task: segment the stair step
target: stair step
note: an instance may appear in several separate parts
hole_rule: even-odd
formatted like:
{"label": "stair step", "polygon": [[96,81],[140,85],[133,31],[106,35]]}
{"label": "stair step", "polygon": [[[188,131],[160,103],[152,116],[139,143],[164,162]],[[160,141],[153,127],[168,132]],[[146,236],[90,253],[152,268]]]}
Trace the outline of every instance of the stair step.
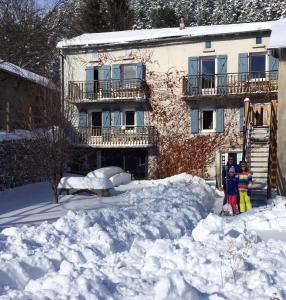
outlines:
{"label": "stair step", "polygon": [[254,190],[259,189],[263,190],[267,190],[267,182],[254,182],[252,188]]}
{"label": "stair step", "polygon": [[253,160],[249,162],[249,167],[250,165],[251,169],[256,168],[267,168],[268,170],[268,160],[263,161]]}
{"label": "stair step", "polygon": [[250,149],[250,153],[269,153],[269,147],[261,146],[262,147],[257,148],[259,147],[251,147]]}
{"label": "stair step", "polygon": [[250,170],[254,173],[268,173],[268,167],[262,166],[251,166]]}
{"label": "stair step", "polygon": [[261,172],[253,171],[251,170],[253,178],[258,179],[256,178],[261,178],[265,179],[263,178],[268,178],[268,172]]}
{"label": "stair step", "polygon": [[267,161],[268,163],[268,156],[269,156],[267,152],[261,152],[263,153],[257,152],[255,153],[250,153],[249,156],[249,161],[248,159],[249,163],[251,161]]}

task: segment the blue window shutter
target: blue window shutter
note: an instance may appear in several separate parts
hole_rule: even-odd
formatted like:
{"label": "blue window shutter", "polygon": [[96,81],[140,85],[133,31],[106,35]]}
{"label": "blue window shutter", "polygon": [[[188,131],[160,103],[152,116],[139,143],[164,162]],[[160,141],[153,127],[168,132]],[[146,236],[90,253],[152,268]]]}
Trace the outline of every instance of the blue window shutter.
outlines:
{"label": "blue window shutter", "polygon": [[111,84],[113,91],[120,91],[120,87],[121,71],[121,65],[119,64],[116,64],[112,65],[112,84]]}
{"label": "blue window shutter", "polygon": [[84,128],[87,127],[87,113],[85,112],[79,112],[78,116],[79,118],[79,126],[80,128]]}
{"label": "blue window shutter", "polygon": [[244,128],[244,107],[240,107],[240,123],[239,121],[240,127],[240,131],[243,132]]}
{"label": "blue window shutter", "polygon": [[142,111],[138,110],[137,112],[136,110],[136,122],[137,132],[143,132],[144,130],[144,111]]}
{"label": "blue window shutter", "polygon": [[121,125],[121,112],[119,111],[113,111],[112,114],[112,126],[114,126],[114,130],[118,131],[120,129]]}
{"label": "blue window shutter", "polygon": [[102,142],[108,142],[110,139],[110,134],[111,128],[110,130],[111,120],[111,115],[110,111],[106,110],[102,111]]}
{"label": "blue window shutter", "polygon": [[216,132],[221,133],[225,132],[224,131],[224,108],[219,108],[217,109],[216,110]]}
{"label": "blue window shutter", "polygon": [[116,64],[112,65],[112,79],[115,80],[120,80],[121,74],[121,65],[119,64]]}
{"label": "blue window shutter", "polygon": [[218,83],[218,94],[221,95],[226,95],[227,93],[227,55],[218,55],[217,58],[217,65]]}
{"label": "blue window shutter", "polygon": [[270,73],[269,75],[270,79],[277,79],[278,71],[279,60],[278,59],[274,57],[270,54],[269,57],[269,69]]}
{"label": "blue window shutter", "polygon": [[111,115],[110,111],[106,110],[105,109],[102,113],[102,126],[103,128],[107,128],[110,127],[111,121]]}
{"label": "blue window shutter", "polygon": [[199,93],[199,82],[198,78],[199,70],[199,57],[189,57],[188,60],[188,64],[189,82],[189,88],[188,86],[189,95],[198,95]]}
{"label": "blue window shutter", "polygon": [[239,53],[238,62],[238,73],[244,73],[238,76],[240,77],[238,77],[240,81],[246,81],[248,78],[249,67],[248,66],[248,53]]}
{"label": "blue window shutter", "polygon": [[87,66],[86,69],[86,92],[86,98],[90,99],[94,98],[94,66]]}
{"label": "blue window shutter", "polygon": [[191,122],[190,121],[191,129],[191,133],[194,134],[198,133],[199,131],[199,110],[197,109],[192,109],[190,114]]}
{"label": "blue window shutter", "polygon": [[110,97],[110,87],[111,89],[110,82],[110,71],[111,69],[109,65],[105,65],[103,66],[102,67],[102,84],[101,82],[102,90],[102,96],[103,98],[107,98]]}
{"label": "blue window shutter", "polygon": [[140,63],[137,63],[136,71],[136,75],[137,79],[139,79],[144,80],[145,78],[145,67],[143,63],[142,62],[138,62]]}

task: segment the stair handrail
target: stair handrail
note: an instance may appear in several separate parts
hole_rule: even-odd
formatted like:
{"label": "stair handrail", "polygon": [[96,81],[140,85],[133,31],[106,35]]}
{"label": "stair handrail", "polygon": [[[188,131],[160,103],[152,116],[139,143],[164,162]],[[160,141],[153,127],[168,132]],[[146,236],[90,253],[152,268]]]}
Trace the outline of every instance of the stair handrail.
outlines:
{"label": "stair handrail", "polygon": [[245,161],[248,155],[248,154],[250,143],[251,132],[253,124],[253,109],[248,98],[247,97],[244,101],[244,117],[243,136],[243,151],[242,160]]}
{"label": "stair handrail", "polygon": [[268,166],[267,187],[267,196],[268,200],[271,196],[272,184],[272,179],[274,164],[274,160],[276,155],[277,143],[277,119],[276,110],[274,106],[274,102],[272,100],[271,102],[270,122],[269,131],[270,131],[269,136],[269,147]]}

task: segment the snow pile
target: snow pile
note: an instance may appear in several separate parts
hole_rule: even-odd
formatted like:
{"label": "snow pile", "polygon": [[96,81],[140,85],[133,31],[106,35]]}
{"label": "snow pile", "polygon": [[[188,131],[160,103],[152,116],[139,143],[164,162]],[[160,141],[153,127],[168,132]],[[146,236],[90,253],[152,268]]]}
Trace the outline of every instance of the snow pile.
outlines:
{"label": "snow pile", "polygon": [[92,190],[109,189],[113,188],[113,185],[111,181],[107,178],[86,177],[62,177],[60,181],[57,188],[60,189],[67,189],[84,190],[82,189]]}
{"label": "snow pile", "polygon": [[126,172],[121,172],[123,173],[116,174],[111,177],[110,178],[111,183],[112,181],[113,186],[116,186],[125,185],[131,182],[131,174]]}
{"label": "snow pile", "polygon": [[235,217],[222,218],[213,213],[221,201],[221,197],[201,179],[183,174],[163,180],[133,182],[116,190],[109,207],[97,210],[79,211],[72,211],[52,224],[44,223],[37,227],[5,228],[0,235],[1,250],[0,255],[0,299],[9,299],[150,299],[207,299],[211,300],[226,299],[236,300],[247,299],[270,300],[276,293],[280,300],[284,299],[286,294],[286,235],[286,199],[278,199],[277,206],[263,209],[255,209]]}
{"label": "snow pile", "polygon": [[105,178],[109,178],[117,174],[124,172],[125,171],[121,168],[116,166],[110,166],[108,167],[100,168],[91,172],[90,172],[85,176],[90,177]]}
{"label": "snow pile", "polygon": [[61,299],[65,298],[104,299],[110,298],[121,299],[161,299],[179,296],[185,298],[199,299],[200,294],[184,276],[183,272],[187,257],[183,248],[177,248],[175,239],[179,239],[186,235],[190,235],[192,230],[201,218],[206,217],[213,208],[216,201],[215,191],[199,179],[185,174],[164,180],[147,182],[145,187],[138,186],[126,191],[122,196],[122,205],[99,210],[71,212],[54,223],[44,223],[36,227],[8,228],[3,230],[0,236],[1,243],[0,262],[0,292],[2,299]]}

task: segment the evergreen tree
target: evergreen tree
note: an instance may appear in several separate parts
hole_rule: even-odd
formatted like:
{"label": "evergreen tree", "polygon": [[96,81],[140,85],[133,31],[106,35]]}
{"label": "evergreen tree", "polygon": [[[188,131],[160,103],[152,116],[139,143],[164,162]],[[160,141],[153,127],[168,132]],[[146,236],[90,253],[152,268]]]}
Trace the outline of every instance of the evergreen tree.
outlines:
{"label": "evergreen tree", "polygon": [[133,24],[133,12],[130,7],[129,1],[127,0],[84,0],[81,6],[79,16],[78,25],[79,23],[78,29],[80,32],[87,33],[98,32],[115,31],[126,30],[131,28]]}
{"label": "evergreen tree", "polygon": [[174,27],[178,26],[179,22],[179,21],[175,13],[174,9],[173,9],[169,7],[159,7],[151,11],[151,26],[154,28]]}

